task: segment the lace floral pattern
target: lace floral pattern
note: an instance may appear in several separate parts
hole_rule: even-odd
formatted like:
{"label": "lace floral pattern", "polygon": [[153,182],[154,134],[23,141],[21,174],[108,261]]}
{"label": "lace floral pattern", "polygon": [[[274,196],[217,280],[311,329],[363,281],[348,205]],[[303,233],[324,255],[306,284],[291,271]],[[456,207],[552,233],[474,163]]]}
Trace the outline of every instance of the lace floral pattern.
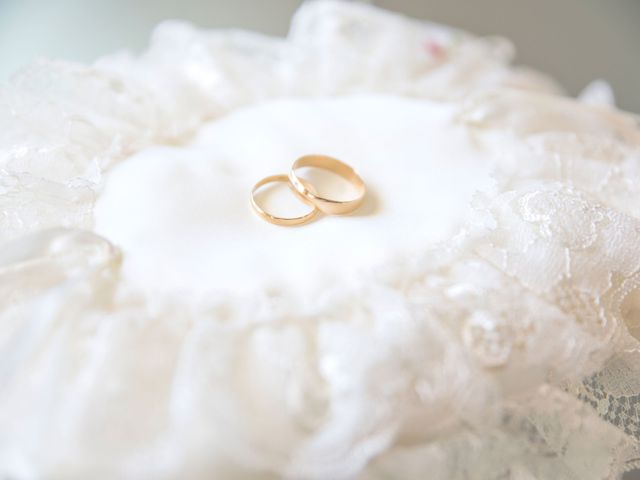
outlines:
{"label": "lace floral pattern", "polygon": [[[116,55],[89,67],[60,62],[42,62],[18,74],[0,93],[0,353],[0,476],[15,478],[327,478],[540,479],[613,479],[640,463],[638,405],[638,339],[633,322],[640,303],[633,294],[640,285],[640,131],[638,119],[608,106],[585,104],[557,95],[557,88],[542,75],[508,66],[513,50],[503,39],[480,39],[439,26],[417,22],[356,3],[321,1],[308,3],[298,12],[286,41],[247,33],[198,31],[182,23],[167,23],[158,28],[149,51],[139,58]],[[451,242],[376,269],[356,288],[330,288],[304,308],[294,299],[261,292],[250,298],[215,298],[187,305],[179,297],[149,298],[132,288],[120,275],[121,254],[109,241],[89,232],[105,169],[148,145],[185,142],[201,124],[240,106],[275,97],[337,95],[374,92],[430,98],[458,105],[457,120],[479,144],[497,159],[495,190],[476,195],[471,221]]]}

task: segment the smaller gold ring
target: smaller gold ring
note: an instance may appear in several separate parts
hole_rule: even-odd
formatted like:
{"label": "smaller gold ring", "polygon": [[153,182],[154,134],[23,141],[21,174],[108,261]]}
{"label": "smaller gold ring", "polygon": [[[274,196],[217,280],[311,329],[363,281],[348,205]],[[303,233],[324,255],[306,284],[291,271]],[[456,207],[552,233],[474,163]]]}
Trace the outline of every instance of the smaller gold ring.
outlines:
{"label": "smaller gold ring", "polygon": [[[335,158],[322,155],[306,155],[296,160],[292,166],[289,175],[289,180],[297,192],[300,194],[301,198],[305,198],[323,212],[332,215],[339,215],[351,213],[361,205],[366,193],[366,188],[364,182],[352,167]],[[317,194],[309,182],[297,176],[296,170],[303,167],[314,167],[330,171],[337,174],[342,177],[354,186],[357,191],[357,196],[351,200],[341,201],[322,197]]]}
{"label": "smaller gold ring", "polygon": [[265,220],[273,224],[284,226],[302,225],[311,221],[321,212],[313,203],[302,197],[296,193],[295,198],[301,199],[307,204],[311,206],[312,210],[308,213],[302,216],[296,217],[279,217],[266,212],[263,208],[259,206],[255,199],[255,192],[261,187],[269,183],[282,182],[286,183],[291,188],[288,176],[284,174],[267,176],[255,184],[251,191],[250,201],[253,208],[256,213]]}

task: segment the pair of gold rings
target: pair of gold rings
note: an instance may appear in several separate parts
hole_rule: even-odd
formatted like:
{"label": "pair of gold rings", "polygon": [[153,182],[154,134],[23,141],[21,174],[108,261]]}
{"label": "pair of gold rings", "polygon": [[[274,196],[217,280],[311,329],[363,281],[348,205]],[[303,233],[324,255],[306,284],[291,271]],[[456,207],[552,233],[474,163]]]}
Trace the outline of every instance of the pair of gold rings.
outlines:
{"label": "pair of gold rings", "polygon": [[[254,210],[261,218],[273,224],[287,226],[301,225],[312,221],[321,213],[332,215],[343,215],[351,213],[359,207],[365,197],[366,189],[364,182],[352,167],[341,161],[332,157],[321,155],[307,155],[295,160],[288,175],[282,174],[266,177],[255,184],[251,192],[251,204]],[[267,184],[276,182],[286,182],[297,197],[312,208],[310,212],[304,215],[296,217],[279,217],[265,211],[256,201],[255,195],[259,188]],[[309,182],[298,175],[297,171],[304,167],[313,167],[333,172],[348,181],[355,189],[355,197],[347,200],[338,200],[324,197],[318,194],[316,189]]]}

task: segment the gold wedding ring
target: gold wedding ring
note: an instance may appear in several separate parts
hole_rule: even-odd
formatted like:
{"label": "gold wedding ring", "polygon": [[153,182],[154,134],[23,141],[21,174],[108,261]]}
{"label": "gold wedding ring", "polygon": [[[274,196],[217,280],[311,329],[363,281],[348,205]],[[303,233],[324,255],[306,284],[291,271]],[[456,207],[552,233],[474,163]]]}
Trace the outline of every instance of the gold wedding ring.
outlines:
{"label": "gold wedding ring", "polygon": [[[273,224],[287,226],[301,225],[310,222],[321,212],[331,215],[343,215],[353,212],[362,202],[366,193],[365,183],[352,167],[332,157],[321,155],[306,155],[295,161],[288,175],[281,174],[269,176],[259,181],[251,191],[250,202],[255,212],[265,220]],[[311,211],[303,216],[295,217],[278,217],[267,212],[256,202],[255,195],[258,189],[267,184],[276,182],[285,182],[302,202],[312,207]],[[343,178],[355,188],[356,192],[355,198],[344,200],[331,199],[320,196],[310,182],[298,176],[296,170],[304,167],[313,167],[329,171],[338,175]]]}
{"label": "gold wedding ring", "polygon": [[[365,184],[361,178],[352,167],[332,157],[321,155],[306,155],[295,161],[289,173],[289,180],[295,189],[301,196],[301,198],[305,198],[323,212],[332,215],[343,215],[353,212],[362,202],[365,196],[366,190]],[[343,201],[323,197],[317,194],[308,182],[297,175],[296,170],[304,167],[313,167],[330,171],[342,177],[355,187],[357,193],[355,198]]]}
{"label": "gold wedding ring", "polygon": [[[287,226],[301,225],[311,221],[321,212],[314,204],[304,197],[300,196],[297,191],[293,189],[291,184],[287,175],[282,174],[265,177],[253,186],[251,193],[250,201],[254,210],[260,217],[273,224]],[[267,212],[256,202],[255,195],[259,188],[267,184],[281,182],[287,183],[292,190],[296,193],[296,197],[301,199],[305,203],[311,206],[312,210],[307,214],[297,217],[278,217]]]}

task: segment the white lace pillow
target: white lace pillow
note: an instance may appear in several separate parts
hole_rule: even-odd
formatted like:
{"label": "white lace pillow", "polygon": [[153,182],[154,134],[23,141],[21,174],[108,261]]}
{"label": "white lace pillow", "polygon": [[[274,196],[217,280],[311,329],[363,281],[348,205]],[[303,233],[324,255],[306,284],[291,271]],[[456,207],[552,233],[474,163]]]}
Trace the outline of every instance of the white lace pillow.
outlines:
{"label": "white lace pillow", "polygon": [[[159,26],[149,51],[139,58],[114,55],[89,67],[59,62],[40,63],[21,73],[0,92],[0,373],[0,474],[13,478],[430,478],[609,479],[638,465],[639,414],[640,262],[640,131],[638,119],[609,107],[561,97],[552,83],[538,74],[510,67],[511,49],[504,40],[475,38],[447,28],[416,22],[360,4],[322,1],[307,4],[298,12],[286,41],[242,32],[205,32],[177,22]],[[336,155],[357,166],[371,189],[369,202],[356,217],[329,218],[298,229],[278,229],[252,216],[247,203],[248,189],[262,176],[287,167],[297,155],[314,151]]]}

